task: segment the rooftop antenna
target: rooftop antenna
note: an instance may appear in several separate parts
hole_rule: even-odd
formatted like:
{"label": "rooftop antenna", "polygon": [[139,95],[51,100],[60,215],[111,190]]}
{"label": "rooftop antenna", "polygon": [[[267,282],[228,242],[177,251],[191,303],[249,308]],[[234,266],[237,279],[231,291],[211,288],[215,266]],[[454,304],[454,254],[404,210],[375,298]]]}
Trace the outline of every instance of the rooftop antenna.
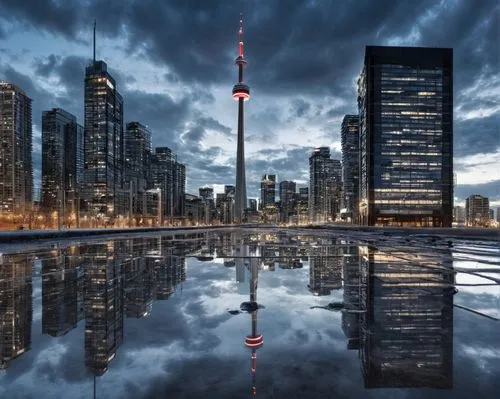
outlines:
{"label": "rooftop antenna", "polygon": [[95,65],[96,59],[96,20],[94,20],[93,37],[93,62]]}
{"label": "rooftop antenna", "polygon": [[243,15],[244,14],[240,13],[240,19],[239,36],[239,56],[243,57]]}

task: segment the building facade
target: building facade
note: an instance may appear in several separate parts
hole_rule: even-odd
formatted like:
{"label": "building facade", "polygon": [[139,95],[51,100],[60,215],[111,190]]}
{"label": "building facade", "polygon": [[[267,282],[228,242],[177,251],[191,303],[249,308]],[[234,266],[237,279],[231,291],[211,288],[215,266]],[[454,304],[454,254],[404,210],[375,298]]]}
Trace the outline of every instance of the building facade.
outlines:
{"label": "building facade", "polygon": [[279,184],[280,206],[280,221],[284,223],[288,223],[290,221],[290,217],[296,214],[296,183],[293,181],[281,181]]}
{"label": "building facade", "polygon": [[0,214],[5,213],[24,214],[32,209],[33,185],[32,152],[32,101],[19,87],[4,81],[0,81],[0,201]]}
{"label": "building facade", "polygon": [[151,131],[145,126],[139,122],[130,122],[126,124],[126,129],[124,135],[124,168],[123,172],[124,182],[124,187],[129,191],[130,211],[133,214],[139,214],[143,212],[144,204],[144,194],[149,187],[152,186],[152,180],[149,172],[151,168]]}
{"label": "building facade", "polygon": [[444,226],[448,227],[452,225],[453,182],[453,49],[434,48],[385,47],[366,46],[364,66],[358,81],[358,100],[360,131],[360,213],[362,225]]}
{"label": "building facade", "polygon": [[346,210],[348,220],[355,223],[358,221],[359,173],[359,115],[345,115],[342,122],[341,129],[342,163],[342,176],[343,190],[344,206]]}
{"label": "building facade", "polygon": [[79,191],[83,178],[82,174],[83,168],[83,128],[78,124],[74,115],[62,109],[55,108],[42,113],[42,180],[41,207],[44,212],[49,213],[56,211],[58,215],[59,224],[70,225],[76,221],[79,205]]}
{"label": "building facade", "polygon": [[261,185],[261,200],[260,205],[262,210],[268,206],[275,206],[276,200],[276,175],[272,174],[266,174],[262,176]]}
{"label": "building facade", "polygon": [[309,159],[310,175],[309,198],[308,204],[309,206],[309,219],[311,222],[322,223],[335,220],[336,214],[339,210],[341,169],[340,161],[330,159],[330,149],[327,147],[316,147],[313,151]]}
{"label": "building facade", "polygon": [[466,224],[468,226],[485,227],[489,226],[490,222],[489,202],[489,198],[478,195],[470,195],[466,200],[465,210]]}
{"label": "building facade", "polygon": [[85,83],[84,116],[84,199],[86,204],[85,208],[88,213],[99,218],[112,219],[116,216],[115,201],[117,193],[123,187],[123,160],[124,156],[123,123],[123,100],[116,87],[116,82],[107,70],[107,64],[103,61],[94,61],[86,68]]}

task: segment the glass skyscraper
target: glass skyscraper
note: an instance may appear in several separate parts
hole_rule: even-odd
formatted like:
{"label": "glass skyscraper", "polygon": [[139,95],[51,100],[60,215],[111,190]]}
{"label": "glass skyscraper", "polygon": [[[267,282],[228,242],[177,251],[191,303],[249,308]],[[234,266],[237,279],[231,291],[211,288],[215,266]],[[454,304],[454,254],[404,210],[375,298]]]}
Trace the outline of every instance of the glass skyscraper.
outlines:
{"label": "glass skyscraper", "polygon": [[358,115],[345,115],[342,122],[341,129],[342,161],[342,175],[344,202],[344,207],[346,208],[348,217],[351,221],[356,222],[358,213],[359,172],[359,119]]}
{"label": "glass skyscraper", "polygon": [[364,66],[358,81],[358,97],[360,132],[360,220],[363,225],[452,226],[453,188],[453,50],[443,48],[386,47],[366,46]]}
{"label": "glass skyscraper", "polygon": [[82,128],[76,122],[76,117],[62,109],[56,108],[42,113],[42,195],[41,199],[43,210],[49,212],[56,211],[62,211],[63,220],[72,212],[77,212],[78,189],[82,179],[81,175],[83,164],[82,154],[83,148]]}
{"label": "glass skyscraper", "polygon": [[10,83],[0,80],[0,213],[11,213],[22,214],[30,210],[32,205],[33,185],[32,154],[32,100],[18,87]]}
{"label": "glass skyscraper", "polygon": [[340,200],[341,168],[341,164],[339,160],[330,159],[330,151],[329,147],[316,147],[313,151],[309,159],[310,174],[309,201],[309,220],[313,222],[326,222],[335,220],[336,214],[339,210]]}
{"label": "glass skyscraper", "polygon": [[87,211],[96,216],[106,218],[113,218],[116,212],[115,201],[118,192],[122,187],[123,183],[122,178],[124,151],[123,132],[123,100],[116,87],[116,82],[107,70],[107,64],[102,61],[93,61],[91,65],[86,68],[85,85],[84,118],[84,176],[85,188],[84,195]]}

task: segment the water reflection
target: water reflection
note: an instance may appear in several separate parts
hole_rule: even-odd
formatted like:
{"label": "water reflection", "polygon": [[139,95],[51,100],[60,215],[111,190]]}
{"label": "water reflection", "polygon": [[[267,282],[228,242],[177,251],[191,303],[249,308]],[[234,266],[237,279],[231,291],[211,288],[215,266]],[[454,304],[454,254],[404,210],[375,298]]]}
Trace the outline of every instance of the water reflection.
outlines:
{"label": "water reflection", "polygon": [[[453,315],[454,271],[448,262],[415,261],[404,253],[393,252],[389,254],[375,250],[367,245],[348,249],[344,261],[344,300],[346,305],[342,320],[343,329],[348,339],[348,348],[359,350],[366,388],[392,387],[415,387],[452,388],[453,340]],[[355,266],[359,258],[359,269]]]}
{"label": "water reflection", "polygon": [[[230,348],[233,353],[243,353],[245,345],[250,351],[250,366],[247,370],[247,386],[254,395],[267,390],[265,380],[257,383],[257,352],[264,344],[263,336],[272,337],[278,333],[261,320],[258,329],[258,317],[287,312],[277,304],[259,303],[257,297],[259,278],[284,273],[290,278],[294,278],[303,290],[293,289],[311,300],[312,305],[298,311],[319,312],[329,330],[335,330],[335,319],[343,333],[347,349],[358,352],[364,388],[398,388],[421,387],[448,389],[453,388],[453,310],[455,278],[450,247],[442,248],[427,253],[354,242],[345,238],[295,233],[212,231],[209,232],[131,238],[105,242],[63,246],[30,252],[26,250],[0,256],[0,330],[1,368],[6,370],[15,358],[20,359],[31,347],[33,312],[33,280],[41,276],[41,302],[42,334],[55,338],[82,332],[75,329],[81,322],[83,327],[84,365],[90,376],[101,377],[113,366],[112,360],[127,342],[127,327],[124,318],[143,319],[154,314],[155,302],[168,300],[177,292],[182,292],[184,283],[191,278],[186,269],[186,257],[195,260],[197,268],[220,265],[220,270],[228,273],[236,289],[228,288],[243,300],[226,306],[240,308],[230,311],[229,317],[251,316],[247,334],[241,337],[244,346]],[[264,377],[270,372],[267,361],[259,366]],[[208,283],[201,276],[194,286]],[[329,312],[340,312],[336,320]],[[274,289],[266,286],[259,291]]]}
{"label": "water reflection", "polygon": [[31,255],[17,254],[11,255],[4,255],[0,257],[0,350],[1,357],[0,360],[0,369],[4,369],[8,368],[11,361],[20,356],[31,348],[31,329],[33,313],[32,304],[32,259]]}

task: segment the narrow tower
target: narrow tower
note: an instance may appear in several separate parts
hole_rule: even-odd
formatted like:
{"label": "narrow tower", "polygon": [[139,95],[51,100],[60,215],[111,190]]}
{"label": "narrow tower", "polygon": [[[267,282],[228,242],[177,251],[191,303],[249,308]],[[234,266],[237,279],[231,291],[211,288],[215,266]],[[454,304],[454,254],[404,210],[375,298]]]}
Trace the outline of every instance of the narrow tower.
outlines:
{"label": "narrow tower", "polygon": [[245,169],[244,146],[244,102],[250,98],[250,91],[249,86],[243,83],[243,68],[246,63],[243,53],[243,24],[242,15],[240,15],[239,42],[239,54],[235,62],[238,67],[239,75],[238,83],[233,88],[232,93],[234,99],[238,101],[238,126],[237,149],[236,179],[235,200],[235,211],[234,216],[235,222],[240,223],[244,220],[244,212],[247,207],[247,199],[246,184]]}
{"label": "narrow tower", "polygon": [[257,315],[258,309],[257,296],[258,274],[258,263],[256,259],[250,257],[250,270],[251,274],[250,283],[250,302],[242,304],[240,308],[246,308],[251,314],[252,331],[250,335],[246,336],[244,344],[251,350],[251,364],[252,386],[252,394],[256,395],[257,390],[256,385],[256,375],[257,359],[256,354],[257,350],[263,346],[264,342],[263,335],[257,332]]}

